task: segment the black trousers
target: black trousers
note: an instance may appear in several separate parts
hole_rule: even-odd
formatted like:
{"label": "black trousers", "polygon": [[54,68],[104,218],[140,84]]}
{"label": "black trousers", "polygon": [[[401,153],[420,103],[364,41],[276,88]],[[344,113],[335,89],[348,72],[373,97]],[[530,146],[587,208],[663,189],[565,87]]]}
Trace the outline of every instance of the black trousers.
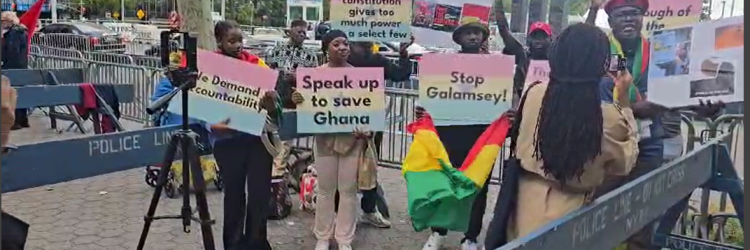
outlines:
{"label": "black trousers", "polygon": [[28,116],[29,110],[27,109],[16,109],[15,112],[15,120],[14,125],[16,125],[22,127],[29,127],[29,123]]}
{"label": "black trousers", "polygon": [[224,249],[231,250],[270,250],[271,247],[267,239],[267,219],[269,211],[269,204],[271,197],[271,171],[273,158],[264,147],[259,137],[251,135],[243,135],[218,141],[214,145],[214,155],[220,168],[224,183],[224,220],[223,233]]}
{"label": "black trousers", "polygon": [[[456,168],[460,168],[475,142],[488,126],[486,125],[470,125],[468,126],[441,126],[436,128],[441,141],[446,149],[452,165]],[[483,219],[486,207],[488,187],[490,179],[488,178],[483,188],[482,188],[474,201],[471,212],[468,230],[465,232],[463,241],[468,239],[476,243],[483,226]],[[448,234],[448,229],[438,228],[432,228],[432,231],[444,235]]]}
{"label": "black trousers", "polygon": [[[364,213],[372,213],[376,212],[377,200],[378,200],[377,185],[374,189],[366,190],[361,190],[362,195],[361,202],[361,208]],[[376,155],[379,157],[380,156],[383,138],[383,132],[376,132],[373,141],[375,148]]]}

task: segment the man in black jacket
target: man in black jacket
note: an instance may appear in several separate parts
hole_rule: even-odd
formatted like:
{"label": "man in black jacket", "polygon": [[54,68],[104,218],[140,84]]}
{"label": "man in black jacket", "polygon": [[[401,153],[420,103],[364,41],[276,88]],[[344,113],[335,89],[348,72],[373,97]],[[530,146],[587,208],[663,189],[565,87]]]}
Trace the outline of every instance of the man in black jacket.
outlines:
{"label": "man in black jacket", "polygon": [[[446,125],[436,121],[436,130],[441,141],[442,141],[452,165],[457,167],[460,166],[468,155],[476,140],[486,129],[488,125],[468,121],[460,125],[456,124]],[[453,39],[455,43],[461,46],[459,53],[468,54],[478,54],[487,53],[482,48],[482,44],[487,41],[489,34],[489,30],[486,24],[478,22],[468,22],[458,27],[453,33]],[[487,178],[487,181],[482,188],[473,202],[468,229],[464,234],[464,238],[461,241],[461,250],[475,250],[479,249],[477,239],[482,229],[482,221],[486,207],[487,195],[490,178]],[[447,236],[448,230],[443,228],[431,228],[433,232],[423,247],[423,250],[437,250],[442,248]],[[426,111],[421,107],[417,107],[416,112],[417,117],[423,116]]]}
{"label": "man in black jacket", "polygon": [[[11,13],[4,12],[2,15],[2,69],[28,69],[28,59],[27,55],[28,51],[28,36],[27,29],[19,23],[18,17]],[[16,109],[15,114],[15,122],[12,128],[14,130],[29,127],[28,114],[28,109]]]}
{"label": "man in black jacket", "polygon": [[[356,42],[351,45],[351,52],[348,62],[355,67],[379,67],[384,69],[384,78],[386,81],[401,82],[409,80],[412,72],[412,63],[409,59],[407,49],[414,41],[413,36],[411,41],[400,45],[399,59],[396,63],[380,54],[373,51],[373,44],[370,42]],[[378,198],[377,187],[370,190],[362,190],[361,208],[364,212],[362,220],[376,227],[383,228],[389,228],[391,224],[376,208]],[[378,156],[380,156],[381,148],[383,137],[383,132],[376,132],[374,138],[375,149]]]}
{"label": "man in black jacket", "polygon": [[549,24],[541,22],[536,22],[530,25],[526,40],[527,47],[521,44],[512,34],[509,29],[508,22],[505,16],[504,8],[501,0],[495,8],[495,13],[496,21],[499,31],[500,36],[505,46],[502,51],[503,54],[515,56],[516,71],[514,77],[514,94],[518,97],[520,97],[525,82],[528,69],[531,60],[548,60],[547,56],[552,40],[552,30]]}

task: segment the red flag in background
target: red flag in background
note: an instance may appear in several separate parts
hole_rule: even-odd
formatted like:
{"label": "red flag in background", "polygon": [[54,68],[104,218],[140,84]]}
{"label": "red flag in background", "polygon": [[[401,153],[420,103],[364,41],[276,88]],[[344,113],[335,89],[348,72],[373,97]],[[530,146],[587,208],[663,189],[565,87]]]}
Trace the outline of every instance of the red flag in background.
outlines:
{"label": "red flag in background", "polygon": [[28,33],[28,37],[27,44],[31,45],[31,40],[36,30],[38,21],[44,4],[45,0],[37,0],[23,15],[19,17],[20,23],[24,25],[27,29]]}

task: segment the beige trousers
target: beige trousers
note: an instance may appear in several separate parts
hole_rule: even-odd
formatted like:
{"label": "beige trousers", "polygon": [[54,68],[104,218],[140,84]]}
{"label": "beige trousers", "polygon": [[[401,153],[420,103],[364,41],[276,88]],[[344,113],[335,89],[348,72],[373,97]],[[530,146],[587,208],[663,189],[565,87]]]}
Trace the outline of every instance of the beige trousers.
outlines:
{"label": "beige trousers", "polygon": [[[357,169],[358,159],[356,156],[315,156],[315,166],[317,173],[317,179],[318,191],[316,203],[314,233],[318,240],[329,240],[333,238],[340,244],[351,244],[354,238],[356,228],[359,202],[357,198],[358,184],[357,180],[358,168]],[[339,193],[339,202],[338,213],[334,212],[335,200],[335,194],[338,189]]]}

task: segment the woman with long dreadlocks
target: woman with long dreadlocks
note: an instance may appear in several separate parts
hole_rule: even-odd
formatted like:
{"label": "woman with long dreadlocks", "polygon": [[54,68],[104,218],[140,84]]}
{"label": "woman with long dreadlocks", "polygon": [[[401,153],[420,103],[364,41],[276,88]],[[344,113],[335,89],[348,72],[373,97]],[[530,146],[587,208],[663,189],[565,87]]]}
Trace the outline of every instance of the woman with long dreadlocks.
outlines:
{"label": "woman with long dreadlocks", "polygon": [[[509,238],[522,237],[553,220],[557,219],[591,201],[595,189],[607,180],[627,176],[634,165],[638,151],[636,123],[626,94],[632,82],[632,77],[627,71],[608,73],[606,69],[610,56],[608,36],[598,28],[587,24],[575,24],[564,30],[551,47],[549,54],[550,80],[549,84],[537,84],[529,89],[517,115],[515,125],[518,129],[517,146],[517,156],[524,171],[519,177],[518,202],[508,226]],[[623,93],[614,103],[601,103],[599,82],[606,74],[613,78],[619,91]]]}

